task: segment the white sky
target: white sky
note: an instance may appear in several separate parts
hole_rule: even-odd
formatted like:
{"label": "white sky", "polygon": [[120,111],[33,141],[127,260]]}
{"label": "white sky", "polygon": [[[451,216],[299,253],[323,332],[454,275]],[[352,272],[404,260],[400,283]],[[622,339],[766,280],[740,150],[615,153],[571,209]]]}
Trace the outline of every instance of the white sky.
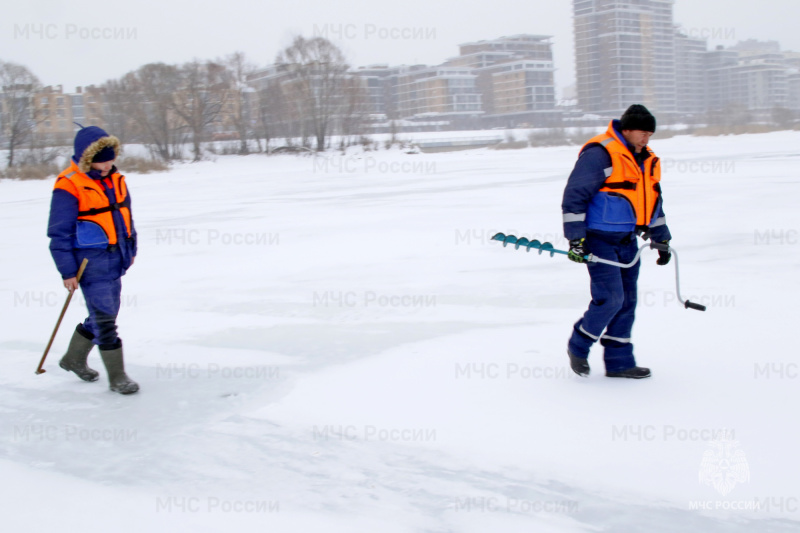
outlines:
{"label": "white sky", "polygon": [[[259,67],[272,62],[277,52],[297,34],[309,37],[328,28],[328,37],[340,45],[354,67],[376,63],[401,64],[436,64],[458,54],[458,44],[522,33],[553,35],[557,90],[575,82],[571,0],[497,0],[470,2],[463,0],[351,0],[347,3],[330,0],[299,0],[284,3],[249,0],[228,0],[210,3],[180,0],[146,0],[118,3],[83,0],[30,0],[5,4],[0,22],[0,59],[25,64],[47,85],[62,84],[67,92],[79,85],[99,84],[151,62],[180,63],[194,58],[213,59],[241,50]],[[778,40],[784,49],[800,51],[800,31],[796,30],[800,14],[800,0],[675,0],[675,22],[698,35],[719,35],[708,43],[730,45],[745,39]],[[113,29],[130,29],[132,38],[113,39]],[[345,29],[343,39],[332,32],[337,28]],[[419,29],[424,38],[407,38]],[[394,29],[395,33],[382,39],[380,33]],[[34,34],[33,28],[45,31]]]}

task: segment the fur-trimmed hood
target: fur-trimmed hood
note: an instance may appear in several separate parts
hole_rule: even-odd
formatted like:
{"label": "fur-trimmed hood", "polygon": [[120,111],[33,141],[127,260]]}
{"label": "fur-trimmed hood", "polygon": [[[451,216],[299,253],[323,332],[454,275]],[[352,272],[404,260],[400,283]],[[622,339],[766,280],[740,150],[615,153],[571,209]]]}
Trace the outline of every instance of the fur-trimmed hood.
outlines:
{"label": "fur-trimmed hood", "polygon": [[120,156],[121,144],[118,138],[109,134],[102,129],[96,126],[91,126],[83,128],[77,132],[74,142],[74,154],[72,159],[77,165],[80,171],[86,174],[91,170],[91,163],[93,158],[99,153],[106,148],[113,148],[116,157]]}

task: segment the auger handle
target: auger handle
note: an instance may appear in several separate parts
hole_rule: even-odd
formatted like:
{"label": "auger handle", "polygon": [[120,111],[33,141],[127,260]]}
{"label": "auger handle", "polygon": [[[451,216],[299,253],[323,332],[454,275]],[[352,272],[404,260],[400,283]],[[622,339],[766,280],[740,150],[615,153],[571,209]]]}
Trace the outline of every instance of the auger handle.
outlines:
{"label": "auger handle", "polygon": [[685,308],[690,309],[694,309],[700,311],[706,311],[706,306],[699,304],[694,303],[687,300],[684,304]]}
{"label": "auger handle", "polygon": [[661,251],[669,252],[670,250],[669,246],[665,244],[650,241],[650,248],[653,249]]}

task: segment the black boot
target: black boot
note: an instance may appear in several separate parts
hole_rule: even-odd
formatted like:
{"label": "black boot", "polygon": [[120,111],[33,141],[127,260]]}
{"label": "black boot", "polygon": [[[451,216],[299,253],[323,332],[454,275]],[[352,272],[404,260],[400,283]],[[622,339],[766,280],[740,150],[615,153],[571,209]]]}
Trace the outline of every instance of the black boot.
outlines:
{"label": "black boot", "polygon": [[118,348],[109,350],[100,348],[100,352],[109,377],[110,390],[123,394],[131,394],[137,392],[139,388],[138,384],[130,379],[126,374],[124,368],[123,353],[121,341]]}
{"label": "black boot", "polygon": [[588,377],[590,373],[590,368],[588,364],[588,359],[576,356],[568,349],[568,353],[572,370],[577,374],[582,377]]}
{"label": "black boot", "polygon": [[634,366],[634,367],[623,371],[617,372],[607,372],[606,375],[608,377],[616,377],[638,379],[646,378],[651,377],[651,373],[649,368]]}
{"label": "black boot", "polygon": [[94,345],[92,341],[92,335],[79,324],[73,334],[66,353],[59,362],[59,366],[64,370],[73,372],[84,381],[93,382],[97,380],[99,376],[98,372],[88,367],[87,364],[88,355]]}

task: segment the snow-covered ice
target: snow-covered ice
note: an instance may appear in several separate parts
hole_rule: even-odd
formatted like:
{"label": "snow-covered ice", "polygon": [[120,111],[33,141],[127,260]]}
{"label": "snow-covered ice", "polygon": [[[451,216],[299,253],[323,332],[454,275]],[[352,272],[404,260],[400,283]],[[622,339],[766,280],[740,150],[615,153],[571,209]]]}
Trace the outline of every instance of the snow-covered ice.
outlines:
{"label": "snow-covered ice", "polygon": [[[559,202],[576,147],[409,155],[396,151],[320,156],[226,156],[157,174],[127,175],[140,242],[136,263],[123,280],[123,306],[118,322],[129,375],[140,383],[141,393],[127,398],[110,392],[96,350],[88,362],[102,374],[99,383],[83,383],[56,365],[86,307],[76,295],[40,377],[33,374],[66,295],[48,252],[45,233],[52,181],[0,181],[0,298],[4,303],[0,381],[0,503],[3,531],[378,531],[382,532],[793,531],[800,529],[797,454],[798,368],[795,329],[800,260],[799,180],[800,132],[733,137],[653,139],[652,145],[664,162],[665,210],[680,258],[682,295],[709,307],[706,313],[682,309],[674,298],[674,267],[656,267],[656,252],[645,251],[634,340],[638,363],[654,371],[649,381],[605,379],[599,346],[591,352],[592,377],[581,380],[569,370],[565,348],[570,329],[589,301],[586,269],[565,260],[505,249],[489,240],[495,230],[549,241],[564,249]],[[705,481],[739,468],[727,486]]]}

